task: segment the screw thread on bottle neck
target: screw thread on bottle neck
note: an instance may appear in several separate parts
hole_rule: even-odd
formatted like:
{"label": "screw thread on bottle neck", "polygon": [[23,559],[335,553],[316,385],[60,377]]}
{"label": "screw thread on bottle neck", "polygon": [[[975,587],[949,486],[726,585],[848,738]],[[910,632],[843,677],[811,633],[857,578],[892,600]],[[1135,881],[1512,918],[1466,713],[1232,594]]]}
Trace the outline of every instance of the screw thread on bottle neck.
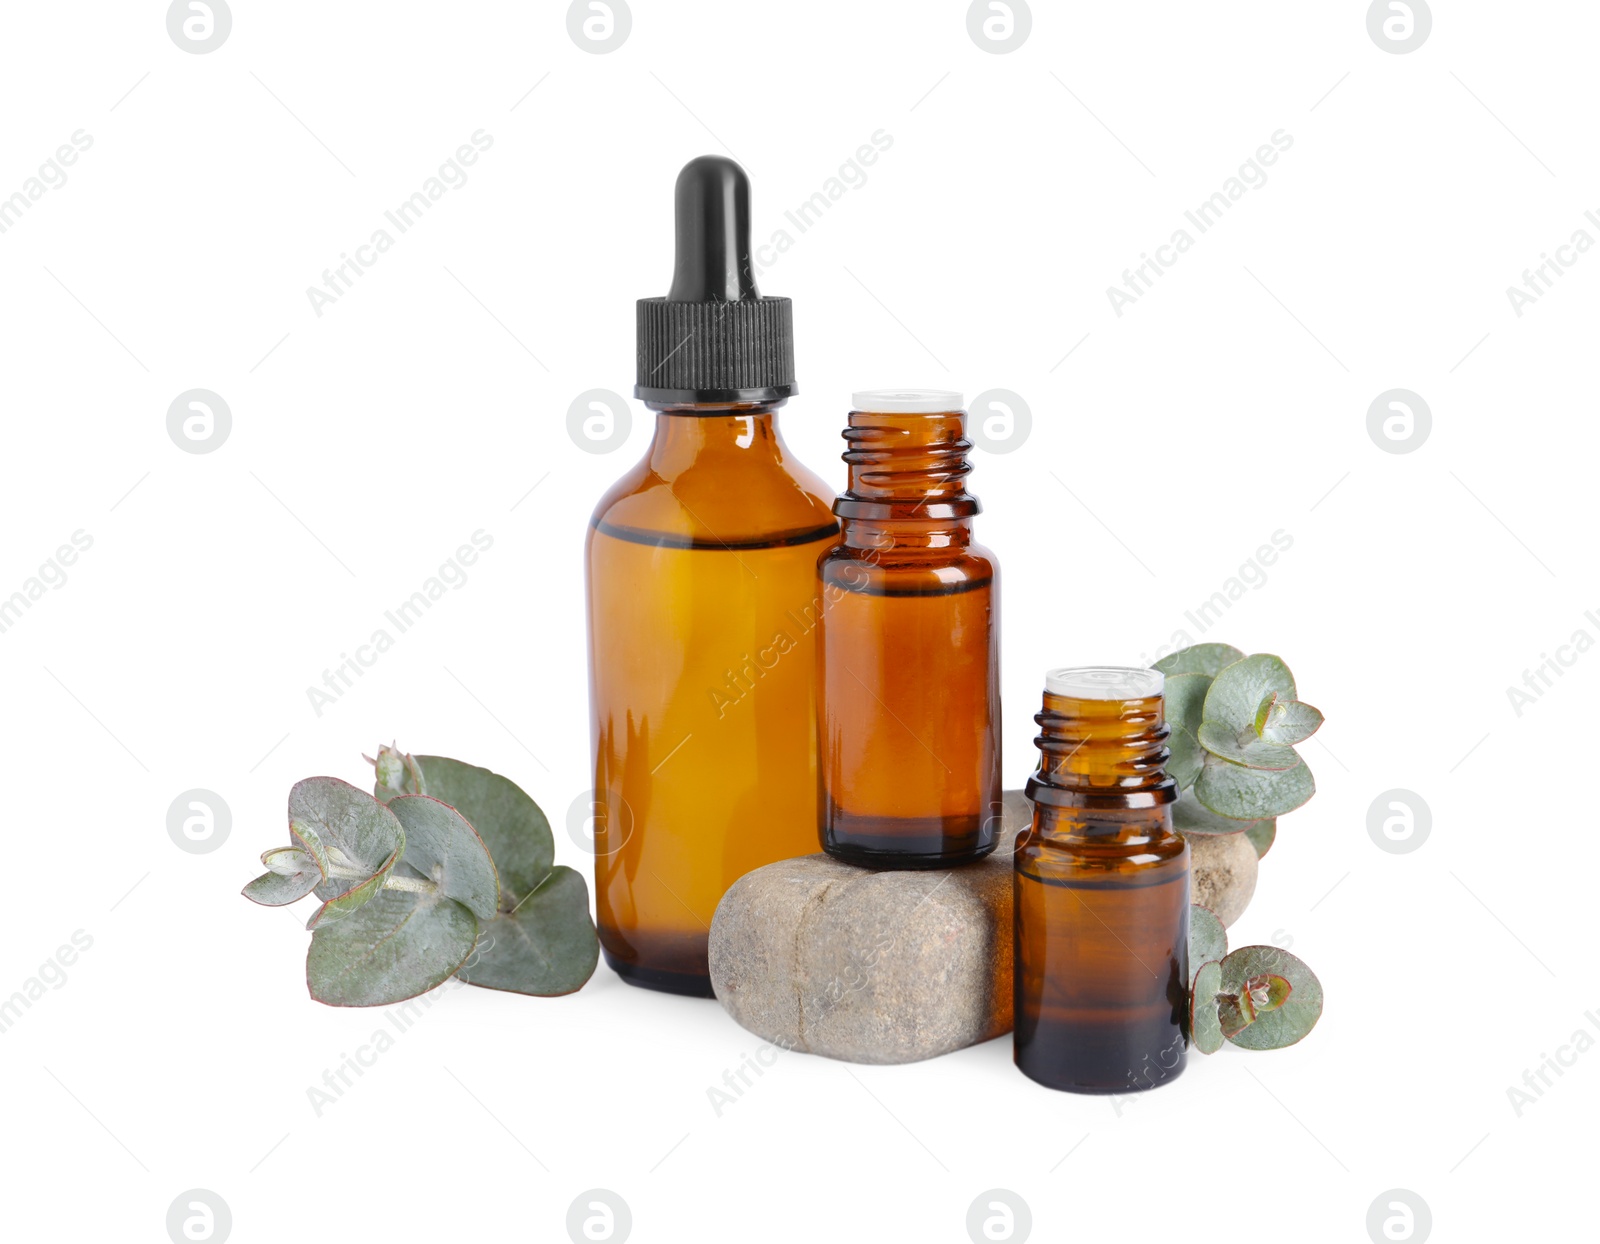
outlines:
{"label": "screw thread on bottle neck", "polygon": [[847,497],[856,501],[921,503],[975,501],[966,491],[965,482],[972,469],[966,457],[973,445],[964,435],[964,416],[959,412],[936,414],[894,414],[851,412],[844,436],[848,447],[843,458],[849,469]]}
{"label": "screw thread on bottle neck", "polygon": [[[1164,772],[1170,753],[1166,744],[1171,729],[1165,724],[1159,674],[1153,677],[1154,694],[1135,694],[1114,698],[1047,688],[1041,711],[1034,717],[1042,732],[1034,740],[1041,753],[1039,769],[1028,782],[1028,795],[1037,802],[1064,807],[1136,808],[1169,803],[1176,799],[1176,783]],[[1059,671],[1050,675],[1053,683],[1062,675],[1072,684],[1074,675],[1089,673],[1105,676],[1115,671]],[[1137,679],[1128,686],[1139,691]]]}
{"label": "screw thread on bottle neck", "polygon": [[958,410],[851,411],[844,435],[848,448],[842,456],[848,467],[848,487],[835,503],[834,511],[844,522],[844,544],[867,549],[944,549],[971,544],[971,517],[982,510],[978,499],[966,490],[966,479],[972,468],[966,457],[973,445],[965,436],[965,414]]}

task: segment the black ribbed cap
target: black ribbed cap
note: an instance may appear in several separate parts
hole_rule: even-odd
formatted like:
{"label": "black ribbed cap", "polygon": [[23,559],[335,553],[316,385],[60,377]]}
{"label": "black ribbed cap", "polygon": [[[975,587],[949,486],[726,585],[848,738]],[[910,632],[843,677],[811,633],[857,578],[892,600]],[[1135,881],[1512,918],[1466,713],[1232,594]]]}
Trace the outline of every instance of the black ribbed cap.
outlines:
{"label": "black ribbed cap", "polygon": [[640,299],[637,304],[637,368],[635,396],[650,403],[775,402],[799,391],[794,377],[792,306],[790,299],[760,296],[751,263],[748,177],[736,162],[721,156],[702,156],[688,163],[678,175],[675,192],[676,252],[673,283],[666,297]]}

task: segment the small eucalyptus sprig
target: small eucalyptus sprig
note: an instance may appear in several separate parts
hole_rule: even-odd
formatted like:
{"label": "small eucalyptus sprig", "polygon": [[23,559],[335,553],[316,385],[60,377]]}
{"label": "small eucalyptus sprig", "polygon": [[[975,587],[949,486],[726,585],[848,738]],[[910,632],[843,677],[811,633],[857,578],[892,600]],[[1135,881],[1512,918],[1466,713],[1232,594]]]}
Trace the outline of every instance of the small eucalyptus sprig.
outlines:
{"label": "small eucalyptus sprig", "polygon": [[287,808],[293,845],[266,851],[261,858],[269,871],[244,887],[243,896],[266,906],[285,906],[313,894],[322,902],[306,924],[313,934],[307,958],[307,985],[313,999],[334,1006],[388,1005],[429,991],[454,975],[472,984],[542,996],[570,993],[586,983],[599,958],[583,875],[553,863],[553,841],[547,820],[535,802],[506,777],[445,757],[415,757],[380,747],[373,796],[332,776],[308,778],[292,787]]}
{"label": "small eucalyptus sprig", "polygon": [[1226,931],[1220,919],[1207,908],[1196,904],[1190,908],[1189,956],[1190,960],[1189,1032],[1191,1043],[1204,1054],[1216,1053],[1226,1040],[1251,1050],[1277,1049],[1295,1044],[1310,1032],[1320,1017],[1324,1003],[1321,984],[1308,966],[1297,957],[1278,947],[1254,945],[1228,952]]}
{"label": "small eucalyptus sprig", "polygon": [[1228,644],[1207,643],[1185,648],[1154,663],[1165,676],[1165,713],[1170,730],[1168,774],[1176,780],[1181,795],[1173,807],[1173,826],[1185,834],[1247,834],[1259,857],[1266,854],[1276,835],[1276,818],[1305,804],[1315,792],[1314,776],[1292,746],[1311,737],[1324,721],[1320,710],[1299,701],[1293,675],[1281,658],[1267,654],[1247,655]]}

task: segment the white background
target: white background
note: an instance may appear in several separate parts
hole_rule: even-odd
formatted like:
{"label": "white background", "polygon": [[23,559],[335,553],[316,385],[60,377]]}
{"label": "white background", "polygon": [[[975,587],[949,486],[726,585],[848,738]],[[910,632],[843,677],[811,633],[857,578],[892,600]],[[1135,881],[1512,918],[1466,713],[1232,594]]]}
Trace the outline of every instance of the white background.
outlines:
{"label": "white background", "polygon": [[[1361,0],[1259,6],[1037,3],[1029,39],[1009,55],[979,49],[959,3],[634,3],[632,34],[609,55],[579,49],[559,3],[440,5],[236,0],[227,43],[200,56],[174,46],[160,2],[6,6],[0,47],[0,196],[17,191],[79,129],[94,143],[0,238],[0,346],[9,469],[0,499],[0,597],[17,590],[79,529],[94,544],[0,639],[9,842],[0,996],[9,996],[81,928],[94,943],[0,1040],[8,1237],[161,1240],[173,1197],[203,1187],[227,1201],[240,1242],[304,1233],[564,1240],[567,1206],[586,1188],[610,1188],[632,1208],[634,1240],[965,1240],[968,1205],[997,1186],[1028,1202],[1037,1238],[1365,1240],[1368,1206],[1393,1187],[1424,1199],[1441,1240],[1570,1236],[1593,1125],[1600,1054],[1569,1046],[1600,1006],[1592,949],[1591,763],[1572,723],[1594,696],[1600,655],[1562,648],[1572,666],[1519,715],[1506,691],[1580,629],[1600,639],[1587,493],[1596,443],[1592,361],[1600,255],[1585,254],[1519,318],[1505,292],[1600,210],[1594,5],[1438,3],[1427,43],[1403,56],[1374,45]],[[1283,655],[1328,724],[1303,750],[1320,793],[1285,821],[1233,943],[1291,941],[1328,993],[1318,1030],[1290,1051],[1194,1056],[1181,1081],[1129,1104],[1046,1092],[1013,1070],[1009,1037],[920,1065],[878,1069],[787,1054],[718,1118],[706,1092],[759,1045],[712,1004],[626,988],[604,966],[578,995],[547,1001],[469,989],[449,993],[320,1118],[305,1094],[383,1019],[306,999],[302,919],[239,898],[262,849],[281,843],[289,784],[312,773],[369,778],[359,755],[386,740],[491,766],[527,787],[556,824],[558,861],[588,869],[564,822],[589,782],[580,548],[592,503],[649,442],[642,406],[620,451],[593,455],[567,436],[566,409],[582,390],[632,391],[633,302],[669,282],[672,178],[697,153],[733,152],[752,174],[757,235],[768,236],[880,129],[893,146],[761,279],[794,300],[801,394],[780,416],[791,448],[835,485],[849,392],[887,384],[1013,390],[1032,408],[1032,432],[1018,452],[976,454],[980,538],[1003,562],[1006,784],[1026,779],[1042,673],[1050,664],[1149,660],[1179,632]],[[305,693],[480,527],[495,541],[468,578],[320,717]],[[459,185],[319,318],[305,293],[479,129],[494,141]],[[1281,129],[1293,146],[1138,302],[1116,315],[1105,292]],[[233,430],[215,453],[181,453],[165,430],[171,400],[199,386],[227,399]],[[1384,453],[1367,434],[1368,405],[1397,386],[1426,399],[1433,430],[1415,453]],[[191,787],[217,792],[233,815],[220,850],[185,854],[166,833],[168,804]],[[1368,805],[1394,787],[1431,808],[1432,836],[1407,855],[1374,845]],[[1282,529],[1293,547],[1205,634],[1184,619]],[[1518,1114],[1506,1091],[1564,1046],[1571,1065]]]}

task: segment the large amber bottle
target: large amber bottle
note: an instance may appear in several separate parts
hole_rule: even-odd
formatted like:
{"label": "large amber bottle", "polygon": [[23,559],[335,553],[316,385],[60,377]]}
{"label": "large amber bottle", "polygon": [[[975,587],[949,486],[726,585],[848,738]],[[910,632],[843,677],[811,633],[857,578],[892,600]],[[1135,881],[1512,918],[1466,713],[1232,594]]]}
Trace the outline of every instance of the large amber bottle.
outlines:
{"label": "large amber bottle", "polygon": [[1025,788],[1035,807],[1032,828],[1019,838],[1014,858],[1015,961],[1014,1062],[1025,1074],[1048,1087],[1085,1093],[1118,1093],[1150,1089],[1174,1079],[1185,1067],[1190,861],[1188,844],[1171,828],[1175,783],[1163,772],[1168,755],[1163,708],[1163,676],[1155,670],[1099,667],[1051,671],[1038,721],[1041,764]]}
{"label": "large amber bottle", "polygon": [[850,484],[833,508],[841,520],[841,541],[817,565],[822,614],[819,660],[820,830],[827,853],[859,865],[902,868],[953,866],[980,858],[993,850],[1002,818],[1000,755],[998,564],[972,537],[972,523],[981,506],[964,486],[969,467],[960,394],[941,391],[870,391],[855,394],[845,435]]}
{"label": "large amber bottle", "polygon": [[656,415],[655,435],[646,457],[611,488],[594,510],[586,545],[598,928],[606,960],[630,984],[710,997],[706,939],[717,903],[731,883],[755,867],[816,850],[815,564],[838,536],[828,487],[791,457],[777,428],[777,411],[795,391],[790,300],[759,296],[749,261],[749,188],[742,169],[721,157],[701,157],[684,168],[676,187],[677,265],[670,293],[638,303],[638,395]]}

